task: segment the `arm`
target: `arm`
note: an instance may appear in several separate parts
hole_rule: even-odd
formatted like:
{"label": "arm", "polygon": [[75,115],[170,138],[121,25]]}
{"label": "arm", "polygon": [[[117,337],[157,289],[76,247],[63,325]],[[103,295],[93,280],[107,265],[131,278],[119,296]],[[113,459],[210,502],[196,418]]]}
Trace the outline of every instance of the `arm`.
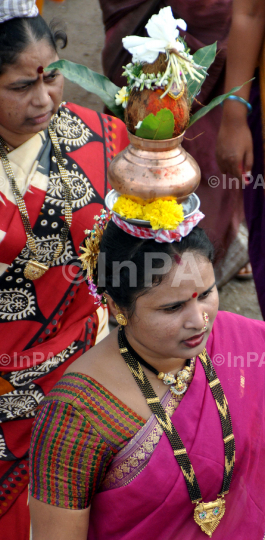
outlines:
{"label": "arm", "polygon": [[[232,23],[228,41],[227,63],[225,87],[225,93],[235,86],[240,85],[253,77],[264,35],[265,27],[265,0],[234,0],[233,6]],[[237,101],[227,100],[224,103],[222,121],[218,137],[216,154],[218,165],[223,173],[229,173],[240,178],[244,172],[251,171],[253,163],[253,154],[252,137],[247,122],[247,109],[245,105]],[[237,95],[248,101],[250,92],[251,82],[241,88]]]}
{"label": "arm", "polygon": [[49,505],[39,501],[30,496],[29,502],[32,528],[32,540],[87,540],[89,519],[89,508],[82,510],[71,510]]}
{"label": "arm", "polygon": [[[72,379],[65,377],[63,381],[58,383],[44,400],[42,405],[37,413],[32,432],[30,451],[30,506],[33,534],[33,540],[87,540],[90,503],[104,475],[112,454],[107,444],[93,426],[90,421],[89,408],[83,396],[86,389],[86,384],[80,383],[81,398],[80,403],[74,406],[75,396],[78,402],[79,395],[78,390],[73,389]],[[65,401],[53,400],[52,394],[62,394]],[[74,386],[78,386],[77,380]]]}

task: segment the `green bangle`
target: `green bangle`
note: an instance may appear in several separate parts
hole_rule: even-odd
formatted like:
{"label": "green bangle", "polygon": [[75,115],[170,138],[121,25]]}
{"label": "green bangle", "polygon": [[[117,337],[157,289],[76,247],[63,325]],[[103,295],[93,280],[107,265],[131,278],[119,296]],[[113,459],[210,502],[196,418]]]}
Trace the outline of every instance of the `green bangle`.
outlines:
{"label": "green bangle", "polygon": [[234,100],[238,101],[246,106],[248,111],[247,114],[248,115],[250,115],[252,112],[252,105],[247,101],[243,98],[239,96],[233,95],[233,94],[229,96],[225,99]]}

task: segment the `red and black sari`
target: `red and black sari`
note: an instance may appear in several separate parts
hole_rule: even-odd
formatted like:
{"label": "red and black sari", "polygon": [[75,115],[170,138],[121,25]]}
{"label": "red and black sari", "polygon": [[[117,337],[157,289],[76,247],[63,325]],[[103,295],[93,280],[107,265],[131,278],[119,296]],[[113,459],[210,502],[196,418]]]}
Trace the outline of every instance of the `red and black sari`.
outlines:
{"label": "red and black sari", "polygon": [[28,488],[28,449],[35,408],[59,379],[69,364],[93,345],[103,329],[106,318],[103,308],[95,305],[93,297],[89,295],[78,258],[80,245],[85,237],[84,230],[92,227],[94,215],[98,214],[103,205],[107,189],[107,167],[112,158],[128,144],[125,126],[117,119],[69,103],[61,105],[55,126],[65,165],[68,171],[71,184],[73,211],[72,225],[62,253],[54,262],[53,257],[64,221],[64,193],[52,145],[47,130],[38,134],[8,155],[9,159],[25,201],[36,241],[40,263],[52,262],[49,269],[39,280],[31,281],[25,278],[23,271],[30,254],[26,242],[25,231],[5,173],[1,169],[0,198],[0,461],[0,537],[6,540],[29,540],[29,514],[27,504]]}

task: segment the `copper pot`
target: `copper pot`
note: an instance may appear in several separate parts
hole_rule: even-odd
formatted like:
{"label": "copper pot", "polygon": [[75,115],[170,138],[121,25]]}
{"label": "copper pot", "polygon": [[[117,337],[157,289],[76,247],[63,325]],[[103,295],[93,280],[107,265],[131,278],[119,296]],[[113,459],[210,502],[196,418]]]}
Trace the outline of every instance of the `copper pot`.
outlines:
{"label": "copper pot", "polygon": [[118,154],[111,163],[108,170],[108,180],[112,187],[121,194],[140,197],[143,199],[149,199],[170,196],[176,197],[179,203],[184,200],[197,189],[201,176],[199,167],[195,160],[182,148],[181,143],[185,133],[175,138],[164,140],[153,140],[140,138],[128,132],[130,143],[127,148]]}

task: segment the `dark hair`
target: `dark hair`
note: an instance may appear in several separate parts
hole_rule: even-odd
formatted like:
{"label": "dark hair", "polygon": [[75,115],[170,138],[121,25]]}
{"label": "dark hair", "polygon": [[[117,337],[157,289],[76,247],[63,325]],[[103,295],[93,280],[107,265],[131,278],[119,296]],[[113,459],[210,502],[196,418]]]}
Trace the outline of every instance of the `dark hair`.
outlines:
{"label": "dark hair", "polygon": [[[110,221],[103,235],[100,248],[100,252],[105,254],[105,275],[104,277],[106,285],[105,289],[118,306],[127,310],[129,314],[133,313],[135,303],[137,298],[148,291],[145,282],[145,253],[166,254],[178,262],[178,257],[187,251],[196,253],[213,263],[214,257],[214,248],[204,230],[196,226],[187,237],[182,238],[181,242],[165,243],[159,243],[154,240],[144,240],[131,236],[123,231]],[[137,269],[136,286],[130,285],[130,270],[128,266],[119,267],[119,285],[115,285],[113,266],[114,262],[122,263],[126,261],[134,263]],[[163,267],[164,263],[163,259],[158,257],[152,259],[152,269]],[[159,285],[166,274],[153,274],[152,279],[152,284]]]}
{"label": "dark hair", "polygon": [[52,22],[49,27],[42,17],[39,15],[35,17],[23,18],[15,18],[4,22],[0,24],[0,76],[4,71],[5,66],[16,63],[19,54],[29,45],[35,41],[46,39],[49,45],[56,51],[58,41],[62,42],[61,48],[65,47],[67,43],[67,37],[65,32],[62,28],[60,29],[57,22]]}

